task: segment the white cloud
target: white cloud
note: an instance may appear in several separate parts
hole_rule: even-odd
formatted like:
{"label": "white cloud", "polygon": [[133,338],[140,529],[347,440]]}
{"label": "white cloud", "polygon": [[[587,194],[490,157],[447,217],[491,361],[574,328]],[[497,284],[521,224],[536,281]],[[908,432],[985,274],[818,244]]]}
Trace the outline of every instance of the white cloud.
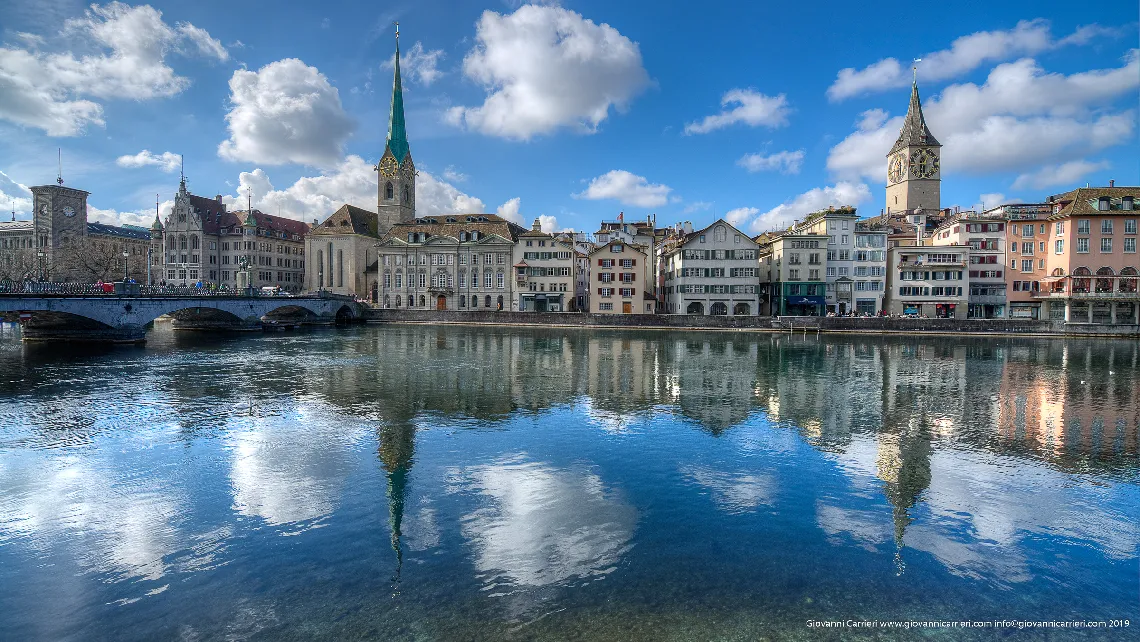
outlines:
{"label": "white cloud", "polygon": [[722,98],[721,104],[724,109],[719,114],[709,115],[701,121],[686,124],[684,134],[703,134],[735,124],[742,123],[752,126],[765,126],[771,128],[776,128],[787,124],[787,117],[790,112],[785,95],[768,96],[751,89],[736,89],[727,91]]}
{"label": "white cloud", "polygon": [[759,209],[754,207],[741,207],[730,210],[724,214],[724,219],[729,223],[735,226],[738,226],[753,217],[759,213]]}
{"label": "white cloud", "polygon": [[[323,220],[345,203],[373,211],[377,208],[377,179],[372,164],[355,155],[351,155],[319,175],[298,178],[292,185],[281,190],[274,187],[268,174],[261,168],[239,174],[238,186],[233,195],[222,197],[227,206],[244,210],[247,202],[246,189],[251,189],[253,207],[270,214],[277,214],[311,223],[313,219]],[[417,173],[416,196],[417,216],[428,216],[452,213],[485,213],[485,206],[481,200],[462,192],[450,184],[421,169]]]}
{"label": "white cloud", "polygon": [[747,154],[738,160],[737,164],[750,172],[777,171],[783,174],[798,174],[805,154],[804,149],[795,151],[782,151],[766,156],[757,153]]}
{"label": "white cloud", "polygon": [[5,173],[0,170],[0,204],[3,208],[0,212],[0,220],[9,220],[13,211],[19,216],[32,214],[32,194],[26,186],[14,181]]}
{"label": "white cloud", "polygon": [[[753,218],[750,223],[751,230],[757,233],[785,228],[794,221],[809,213],[825,209],[830,206],[856,206],[869,200],[871,196],[868,186],[862,183],[840,182],[835,185],[812,189]],[[732,212],[751,210],[747,215],[741,214],[738,221],[728,221],[739,227],[758,211],[754,208],[741,208]]]}
{"label": "white cloud", "polygon": [[[941,169],[945,173],[963,172],[988,173],[999,171],[1024,171],[1068,158],[1081,157],[1108,147],[1131,142],[1135,124],[1134,111],[1114,112],[1106,108],[1108,101],[1140,89],[1140,55],[1133,49],[1119,68],[1070,74],[1045,73],[1031,58],[995,66],[982,86],[969,83],[948,86],[938,97],[924,101],[923,113],[933,133],[943,144]],[[897,138],[904,117],[887,118],[884,111],[876,109],[864,113],[857,130],[831,149],[826,166],[840,178],[882,177],[885,171],[885,156]]]}
{"label": "white cloud", "polygon": [[[118,211],[114,209],[102,209],[88,203],[88,221],[97,222],[115,226],[130,225],[149,227],[153,223],[155,216],[155,209],[144,209],[136,211]],[[164,219],[171,212],[173,205],[173,200],[163,201],[160,207],[160,216]]]}
{"label": "white cloud", "polygon": [[178,75],[166,62],[168,53],[199,54],[223,61],[229,58],[225,49],[205,31],[188,23],[179,23],[174,29],[163,21],[161,12],[147,5],[133,7],[117,2],[104,5],[91,5],[83,17],[66,20],[58,39],[67,44],[80,43],[93,52],[78,57],[71,51],[45,53],[39,50],[47,41],[41,36],[29,34],[21,39],[30,49],[0,47],[0,117],[22,126],[40,129],[52,136],[76,136],[89,125],[104,126],[102,105],[88,98],[145,100],[176,95],[190,85],[189,79]]}
{"label": "white cloud", "polygon": [[[1042,19],[1019,22],[1012,30],[982,31],[960,37],[953,41],[950,48],[922,55],[919,65],[922,78],[929,81],[938,81],[956,77],[973,70],[988,62],[996,62],[1072,44],[1084,44],[1099,35],[1105,35],[1114,31],[1095,25],[1082,27],[1068,37],[1055,40],[1050,31],[1050,23]],[[854,96],[908,85],[912,78],[911,71],[894,58],[886,58],[859,70],[852,68],[842,69],[827,92],[830,100],[838,101]]]}
{"label": "white cloud", "polygon": [[[413,79],[421,85],[427,86],[444,74],[438,67],[439,63],[445,55],[444,50],[425,50],[421,42],[417,42],[407,51],[401,53],[401,68],[402,74]],[[394,68],[393,60],[389,60],[382,65],[389,70]]]}
{"label": "white cloud", "polygon": [[608,117],[610,108],[624,110],[630,101],[650,84],[638,46],[606,23],[596,24],[575,12],[556,6],[524,5],[508,16],[485,10],[477,24],[475,46],[465,57],[463,66],[466,77],[482,84],[488,92],[485,102],[477,107],[455,106],[447,112],[447,121],[489,135],[525,140],[566,126],[584,132],[592,132]]}
{"label": "white cloud", "polygon": [[683,214],[689,214],[701,211],[706,211],[712,207],[712,202],[696,201],[691,203],[690,203],[683,208]]}
{"label": "white cloud", "polygon": [[1006,198],[1005,194],[1001,193],[984,193],[979,196],[979,210],[991,209],[992,208],[1012,201]]}
{"label": "white cloud", "polygon": [[524,224],[523,218],[520,212],[521,197],[514,197],[497,208],[496,214],[509,221],[522,225]]}
{"label": "white cloud", "polygon": [[671,188],[662,184],[650,184],[647,179],[624,170],[612,170],[591,180],[585,191],[572,195],[576,198],[591,200],[614,199],[625,205],[648,208],[661,206],[667,203]]}
{"label": "white cloud", "polygon": [[163,171],[169,173],[179,169],[182,161],[180,156],[171,152],[163,152],[161,155],[155,154],[145,149],[137,154],[120,156],[116,161],[119,166],[130,168],[137,168],[147,166],[157,166]]}
{"label": "white cloud", "polygon": [[218,154],[224,159],[273,165],[293,163],[325,167],[335,164],[342,157],[344,143],[354,128],[354,123],[343,109],[338,92],[318,70],[297,59],[284,59],[269,64],[255,72],[242,69],[236,70],[229,82],[232,108],[226,117],[231,137],[219,145]]}
{"label": "white cloud", "polygon": [[540,215],[539,218],[541,230],[547,233],[553,233],[559,230],[556,217],[548,215]]}
{"label": "white cloud", "polygon": [[444,170],[442,174],[443,178],[451,182],[465,182],[469,177],[456,169],[454,166],[449,165]]}
{"label": "white cloud", "polygon": [[1042,189],[1057,186],[1074,186],[1083,177],[1095,171],[1110,167],[1107,161],[1093,162],[1081,159],[1054,165],[1048,165],[1034,171],[1019,175],[1012,185],[1013,189],[1022,189],[1027,188]]}

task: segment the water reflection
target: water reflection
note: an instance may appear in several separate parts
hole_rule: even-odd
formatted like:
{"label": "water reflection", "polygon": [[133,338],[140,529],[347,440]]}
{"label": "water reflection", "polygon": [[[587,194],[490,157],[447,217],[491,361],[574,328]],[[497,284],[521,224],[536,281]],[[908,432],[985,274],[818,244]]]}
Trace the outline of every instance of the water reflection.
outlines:
{"label": "water reflection", "polygon": [[488,589],[496,593],[508,593],[513,585],[539,587],[579,579],[599,578],[611,573],[628,547],[637,519],[637,511],[614,488],[608,488],[596,473],[582,468],[561,469],[524,459],[520,457],[454,471],[453,476],[466,490],[480,494],[481,506],[461,519],[462,534],[473,546],[476,567]]}

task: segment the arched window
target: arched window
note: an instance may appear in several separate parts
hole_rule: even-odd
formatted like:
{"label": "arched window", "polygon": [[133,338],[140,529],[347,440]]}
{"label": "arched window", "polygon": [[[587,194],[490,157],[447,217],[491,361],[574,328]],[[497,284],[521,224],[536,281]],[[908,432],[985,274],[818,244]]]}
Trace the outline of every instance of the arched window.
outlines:
{"label": "arched window", "polygon": [[386,200],[393,200],[394,196],[394,188],[392,182],[387,182],[385,188],[385,196]]}
{"label": "arched window", "polygon": [[502,311],[504,302],[504,297],[500,294],[497,298],[497,309]]}
{"label": "arched window", "polygon": [[337,253],[337,275],[338,287],[344,287],[343,270],[344,270],[343,261],[343,250],[338,248]]}
{"label": "arched window", "polygon": [[386,308],[390,308],[391,306],[391,302],[390,295],[385,294],[384,297],[384,307]]}
{"label": "arched window", "polygon": [[191,249],[195,250],[199,249],[199,238],[196,236],[191,236],[190,239]]}
{"label": "arched window", "polygon": [[334,266],[333,243],[329,242],[327,245],[328,251],[328,259],[326,271],[327,281],[327,286],[332,287],[334,282]]}
{"label": "arched window", "polygon": [[[318,249],[317,252],[317,262],[318,270],[323,267],[324,263],[323,258],[323,251]],[[323,286],[323,274],[318,273],[318,279],[317,286],[319,287]]]}
{"label": "arched window", "polygon": [[1113,291],[1113,280],[1111,277],[1115,276],[1114,271],[1109,267],[1102,267],[1097,270],[1097,277],[1107,277],[1105,278],[1097,278],[1095,291],[1098,293],[1109,293]]}
{"label": "arched window", "polygon": [[1137,292],[1137,279],[1138,273],[1137,268],[1129,266],[1122,269],[1120,273],[1121,278],[1120,280],[1119,291],[1124,292],[1133,293]]}
{"label": "arched window", "polygon": [[187,249],[187,238],[184,236],[180,236],[179,239],[179,248],[183,250]]}
{"label": "arched window", "polygon": [[176,240],[174,236],[170,236],[168,239],[168,243],[167,244],[169,249],[173,250],[176,249]]}
{"label": "arched window", "polygon": [[395,305],[397,308],[401,307],[402,300],[402,296],[397,295],[395,298]]}
{"label": "arched window", "polygon": [[726,241],[726,237],[727,231],[723,226],[717,226],[714,230],[714,242],[722,242]]}
{"label": "arched window", "polygon": [[414,296],[410,294],[408,296],[408,307],[414,307]]}
{"label": "arched window", "polygon": [[471,307],[473,308],[477,308],[478,306],[478,298],[476,295],[472,295],[471,300]]}
{"label": "arched window", "polygon": [[1071,273],[1075,277],[1086,277],[1086,278],[1073,278],[1073,293],[1088,293],[1090,286],[1090,279],[1087,277],[1091,276],[1090,270],[1086,267],[1078,267]]}
{"label": "arched window", "polygon": [[426,307],[426,298],[424,295],[420,295],[419,299],[419,303],[420,307]]}
{"label": "arched window", "polygon": [[411,203],[411,195],[409,186],[405,185],[403,188],[403,201],[406,205]]}
{"label": "arched window", "polygon": [[485,298],[485,303],[484,307],[490,308],[492,304],[492,299],[490,295],[486,295]]}

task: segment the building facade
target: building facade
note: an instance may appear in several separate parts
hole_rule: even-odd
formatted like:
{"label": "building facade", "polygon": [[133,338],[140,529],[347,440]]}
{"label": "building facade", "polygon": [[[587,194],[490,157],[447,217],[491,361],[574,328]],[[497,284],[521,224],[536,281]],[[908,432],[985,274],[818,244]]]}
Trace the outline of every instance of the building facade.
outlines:
{"label": "building facade", "polygon": [[1111,184],[1107,187],[1082,188],[1047,198],[1053,210],[1045,223],[1050,239],[1046,244],[1045,264],[1048,274],[1036,296],[1048,304],[1050,318],[1073,323],[1140,324],[1140,295],[1137,290],[1140,265],[1140,256],[1137,252],[1137,204],[1140,200],[1140,187],[1117,187]]}
{"label": "building facade", "polygon": [[920,210],[928,212],[940,211],[940,144],[931,133],[923,116],[917,83],[914,82],[908,110],[898,138],[887,156],[886,214]]}
{"label": "building facade", "polygon": [[827,313],[840,314],[876,314],[881,310],[885,286],[886,259],[885,254],[887,229],[859,221],[856,209],[849,206],[814,212],[792,227],[793,232],[827,235],[827,255],[825,303]]}
{"label": "building facade", "polygon": [[153,263],[153,280],[167,285],[184,286],[212,284],[231,289],[250,287],[277,287],[290,292],[300,292],[305,287],[306,261],[306,238],[310,227],[301,221],[265,214],[257,210],[229,211],[219,195],[212,199],[190,194],[183,178],[165,223],[155,222],[148,238],[156,241],[161,234],[161,249]]}
{"label": "building facade", "polygon": [[358,297],[376,303],[378,299],[377,280],[377,218],[375,213],[345,204],[322,223],[314,225],[306,240],[306,252],[312,262],[311,268],[305,271],[305,291],[328,291],[333,293]]}
{"label": "building facade", "polygon": [[649,256],[645,248],[619,239],[615,239],[594,248],[589,255],[593,288],[590,298],[590,312],[596,314],[651,314],[655,311],[656,299],[649,290],[650,269]]}
{"label": "building facade", "polygon": [[[1006,292],[1007,223],[1002,217],[966,212],[936,228],[931,238],[933,246],[970,246],[968,275],[969,284],[967,317],[989,319],[1006,318]],[[1026,223],[1030,237],[1022,241],[1013,240],[1008,243],[1011,258],[1019,248],[1024,251],[1029,267],[1033,268],[1036,245],[1033,240],[1035,226],[1031,223]]]}
{"label": "building facade", "polygon": [[970,283],[967,268],[971,248],[966,245],[946,245],[941,247],[925,246],[899,246],[888,249],[887,287],[886,310],[889,314],[935,318],[966,318]]}
{"label": "building facade", "polygon": [[757,243],[761,285],[765,287],[767,303],[763,310],[770,316],[822,316],[826,314],[826,303],[827,235],[816,233],[802,233],[783,232],[760,235],[754,239]]}
{"label": "building facade", "polygon": [[575,294],[579,265],[576,251],[572,243],[548,233],[542,232],[539,219],[535,219],[531,230],[519,234],[518,242],[514,249],[513,268],[515,276],[515,298],[510,309],[527,312],[560,312],[575,311],[579,309]]}
{"label": "building facade", "polygon": [[525,229],[496,215],[486,214],[456,214],[437,217],[424,217],[394,225],[377,245],[378,265],[378,305],[385,308],[400,308],[450,310],[484,309],[511,310],[515,296],[515,280],[512,274],[512,260],[515,244]]}
{"label": "building facade", "polygon": [[[1047,318],[1039,295],[1043,283],[1048,274],[1046,267],[1048,250],[1050,241],[1049,224],[1045,221],[1052,212],[1052,206],[1044,203],[1005,204],[985,211],[983,217],[1005,220],[1005,235],[1006,255],[999,262],[1005,274],[1006,318],[1041,320]],[[971,265],[971,278],[976,267],[972,258]]]}
{"label": "building facade", "polygon": [[676,242],[662,245],[664,313],[728,316],[755,315],[759,313],[757,243],[721,218],[705,229],[686,234]]}

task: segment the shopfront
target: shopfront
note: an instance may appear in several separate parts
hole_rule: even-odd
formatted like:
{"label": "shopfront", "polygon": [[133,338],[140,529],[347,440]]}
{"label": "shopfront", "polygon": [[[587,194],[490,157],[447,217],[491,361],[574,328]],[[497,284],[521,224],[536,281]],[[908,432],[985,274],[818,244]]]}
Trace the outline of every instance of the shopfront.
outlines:
{"label": "shopfront", "polygon": [[540,293],[524,293],[520,294],[520,310],[526,312],[560,312],[565,311],[562,293]]}
{"label": "shopfront", "polygon": [[781,316],[824,316],[826,305],[824,296],[812,296],[794,295],[792,296],[785,296],[782,307]]}

